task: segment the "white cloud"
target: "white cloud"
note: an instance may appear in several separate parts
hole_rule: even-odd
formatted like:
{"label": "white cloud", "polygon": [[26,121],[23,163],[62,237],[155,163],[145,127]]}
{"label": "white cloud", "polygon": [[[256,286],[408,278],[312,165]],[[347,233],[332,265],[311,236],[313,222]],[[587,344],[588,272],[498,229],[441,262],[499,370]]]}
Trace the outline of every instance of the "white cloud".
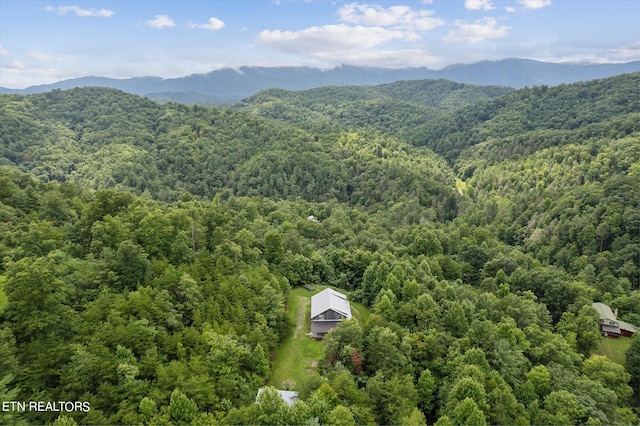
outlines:
{"label": "white cloud", "polygon": [[491,10],[495,8],[492,3],[492,0],[465,0],[465,7],[470,10]]}
{"label": "white cloud", "polygon": [[223,21],[217,18],[213,17],[209,18],[208,23],[206,24],[199,25],[200,28],[207,29],[215,31],[216,30],[222,29],[225,25]]}
{"label": "white cloud", "polygon": [[33,59],[37,61],[47,61],[51,59],[51,56],[47,54],[42,52],[34,51],[35,52],[31,52],[28,54],[29,58]]}
{"label": "white cloud", "polygon": [[637,61],[640,56],[640,40],[630,44],[608,49],[600,50],[591,50],[563,52],[557,52],[552,56],[538,56],[533,59],[549,62],[570,63],[623,63]]}
{"label": "white cloud", "polygon": [[319,60],[321,64],[335,65],[346,64],[357,66],[369,66],[387,68],[397,68],[431,66],[440,63],[442,59],[431,55],[426,50],[420,49],[408,49],[388,50],[372,49],[366,50],[355,49],[346,51],[321,52],[314,55],[313,58]]}
{"label": "white cloud", "polygon": [[516,8],[509,6],[508,6],[504,9],[509,13],[514,13],[518,10]]}
{"label": "white cloud", "polygon": [[11,54],[8,50],[4,49],[4,48],[1,43],[0,46],[0,56],[10,56]]}
{"label": "white cloud", "polygon": [[485,40],[497,38],[506,38],[509,27],[505,26],[498,26],[498,21],[492,17],[486,17],[470,23],[458,20],[455,23],[456,28],[450,31],[448,35],[444,37],[444,41],[477,43]]}
{"label": "white cloud", "polygon": [[[345,64],[387,67],[428,66],[441,62],[442,58],[432,56],[421,46],[417,46],[415,42],[421,38],[419,33],[444,25],[444,21],[433,16],[434,12],[429,10],[417,10],[409,6],[397,5],[387,7],[366,4],[350,3],[339,8],[337,14],[343,23],[339,24],[309,27],[298,31],[272,30],[264,30],[256,36],[255,41],[257,45],[270,48],[293,57],[304,58],[305,63],[312,63],[319,67]],[[430,3],[434,0],[423,0],[423,4]]]}
{"label": "white cloud", "polygon": [[640,40],[631,44],[612,49],[610,51],[610,57],[612,57],[614,61],[634,61],[640,59]]}
{"label": "white cloud", "polygon": [[349,23],[373,26],[391,27],[397,29],[417,30],[426,31],[444,25],[444,21],[438,18],[433,17],[434,12],[427,10],[414,10],[410,7],[401,5],[385,8],[378,5],[372,5],[352,3],[341,7],[338,11],[341,20]]}
{"label": "white cloud", "polygon": [[157,28],[174,27],[175,23],[172,19],[165,15],[155,15],[155,19],[146,21],[146,25],[153,28]]}
{"label": "white cloud", "polygon": [[2,86],[13,88],[23,88],[35,85],[51,83],[70,78],[75,78],[79,76],[77,68],[71,71],[64,71],[48,68],[26,68],[21,63],[17,66],[2,65]]}
{"label": "white cloud", "polygon": [[[442,58],[433,57],[423,48],[414,46],[410,48],[402,45],[407,42],[412,42],[420,38],[414,32],[395,30],[381,27],[357,26],[351,26],[343,24],[318,27],[312,27],[299,31],[265,30],[258,34],[255,40],[256,44],[288,54],[289,58],[298,57],[305,63],[320,67],[335,66],[343,63],[354,65],[384,67],[430,66],[441,62]],[[396,42],[401,45],[390,44],[384,47],[383,45]]]}
{"label": "white cloud", "polygon": [[75,6],[60,6],[56,7],[52,6],[46,6],[45,9],[46,11],[53,12],[64,15],[69,12],[75,13],[79,17],[100,17],[107,18],[113,15],[114,13],[113,11],[105,9],[84,9],[74,5]]}
{"label": "white cloud", "polygon": [[519,3],[523,5],[526,9],[539,9],[547,6],[551,6],[552,0],[517,0],[518,2]]}
{"label": "white cloud", "polygon": [[17,60],[6,65],[7,68],[12,69],[18,69],[20,70],[25,68],[24,64],[21,62]]}
{"label": "white cloud", "polygon": [[296,53],[313,53],[331,51],[338,49],[366,49],[374,47],[382,43],[398,39],[412,40],[416,39],[416,34],[376,27],[351,26],[341,24],[337,25],[329,25],[318,27],[312,27],[299,31],[263,30],[256,38],[257,43],[280,50]]}

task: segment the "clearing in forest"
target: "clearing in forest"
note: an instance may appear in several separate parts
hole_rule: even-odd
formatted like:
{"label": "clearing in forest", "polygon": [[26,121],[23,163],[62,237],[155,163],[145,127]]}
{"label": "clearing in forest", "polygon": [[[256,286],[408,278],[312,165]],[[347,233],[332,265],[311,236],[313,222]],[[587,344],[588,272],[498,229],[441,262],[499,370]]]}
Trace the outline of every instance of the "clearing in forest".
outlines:
{"label": "clearing in forest", "polygon": [[289,308],[287,314],[295,325],[293,331],[287,336],[278,349],[272,365],[272,372],[269,384],[279,389],[283,389],[283,382],[295,382],[295,386],[290,390],[299,390],[310,376],[318,374],[317,365],[323,354],[323,347],[322,342],[311,339],[308,335],[310,327],[310,297],[320,290],[312,291],[301,288],[294,288],[291,293],[289,300]]}
{"label": "clearing in forest", "polygon": [[617,338],[603,338],[596,353],[599,355],[604,355],[616,363],[626,367],[626,358],[625,354],[629,347],[631,346],[632,338],[628,337],[619,337]]}
{"label": "clearing in forest", "polygon": [[[323,341],[317,341],[309,337],[310,327],[310,307],[311,296],[323,290],[327,286],[319,286],[313,292],[300,287],[292,290],[290,295],[287,314],[295,325],[291,333],[284,340],[278,349],[273,362],[269,384],[279,389],[284,389],[283,383],[296,385],[289,390],[301,390],[308,379],[318,373],[318,363],[323,355]],[[362,304],[350,302],[353,314],[361,324],[365,323],[369,316],[369,310]]]}

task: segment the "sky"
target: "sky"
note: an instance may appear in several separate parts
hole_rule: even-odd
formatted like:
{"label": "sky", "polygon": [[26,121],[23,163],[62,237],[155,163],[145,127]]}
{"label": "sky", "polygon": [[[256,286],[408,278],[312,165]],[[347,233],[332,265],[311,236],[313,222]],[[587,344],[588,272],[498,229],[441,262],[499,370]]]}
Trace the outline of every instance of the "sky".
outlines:
{"label": "sky", "polygon": [[0,87],[20,88],[90,75],[117,78],[148,76],[171,78],[203,73],[226,67],[257,66],[308,66],[326,69],[344,64],[391,68],[422,67],[438,69],[454,64],[509,58],[525,58],[551,62],[619,63],[640,60],[640,0],[421,0],[399,1],[263,0],[187,0],[71,1],[0,0]]}

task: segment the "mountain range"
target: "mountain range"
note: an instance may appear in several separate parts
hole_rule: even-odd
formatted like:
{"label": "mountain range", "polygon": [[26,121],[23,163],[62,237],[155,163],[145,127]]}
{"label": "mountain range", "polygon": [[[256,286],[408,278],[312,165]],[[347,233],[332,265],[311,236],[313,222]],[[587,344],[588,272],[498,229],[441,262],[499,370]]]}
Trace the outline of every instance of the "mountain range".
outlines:
{"label": "mountain range", "polygon": [[423,68],[392,69],[343,65],[329,70],[307,67],[256,67],[224,68],[204,74],[195,74],[180,78],[142,77],[119,79],[92,76],[66,80],[51,84],[33,86],[23,89],[11,89],[0,87],[0,93],[11,94],[33,94],[46,92],[56,89],[67,89],[90,86],[108,87],[162,101],[174,101],[182,103],[213,105],[235,102],[264,89],[277,88],[292,90],[304,90],[323,86],[374,85],[389,83],[401,80],[436,79],[445,79],[457,82],[481,85],[496,85],[520,88],[527,86],[554,85],[584,81],[640,71],[640,61],[618,64],[566,64],[550,63],[524,59],[506,59],[497,61],[484,61],[471,64],[456,64],[437,71]]}

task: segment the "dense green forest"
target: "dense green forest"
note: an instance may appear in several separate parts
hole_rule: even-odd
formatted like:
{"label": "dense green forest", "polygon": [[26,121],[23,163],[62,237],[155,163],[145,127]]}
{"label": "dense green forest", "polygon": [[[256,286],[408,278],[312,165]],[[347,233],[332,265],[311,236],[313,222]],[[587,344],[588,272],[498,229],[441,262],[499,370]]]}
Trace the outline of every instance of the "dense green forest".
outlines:
{"label": "dense green forest", "polygon": [[[411,81],[371,87],[324,88],[298,92],[268,89],[227,108],[158,103],[111,89],[85,88],[34,95],[0,95],[0,401],[87,401],[89,411],[0,411],[0,423],[23,424],[438,424],[590,424],[640,424],[640,335],[617,339],[625,348],[617,359],[606,355],[593,302],[607,302],[627,323],[640,324],[640,74],[631,74],[583,83],[516,90],[434,81]],[[270,377],[280,344],[296,327],[287,314],[292,289],[305,284],[334,287],[372,310],[366,321],[346,320],[323,340],[317,371],[295,387],[300,399],[290,407],[275,392]],[[255,403],[257,389],[268,386]]]}

